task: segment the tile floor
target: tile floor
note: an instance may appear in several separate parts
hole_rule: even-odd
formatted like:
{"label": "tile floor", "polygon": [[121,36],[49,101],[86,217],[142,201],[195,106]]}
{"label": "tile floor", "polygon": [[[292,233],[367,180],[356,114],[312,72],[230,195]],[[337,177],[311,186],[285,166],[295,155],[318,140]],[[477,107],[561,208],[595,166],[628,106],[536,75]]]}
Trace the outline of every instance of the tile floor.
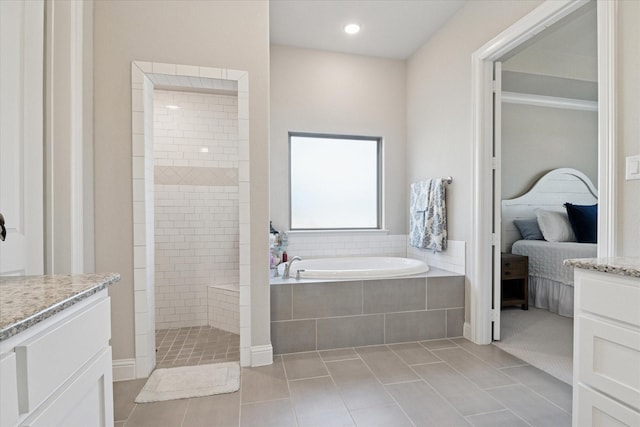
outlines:
{"label": "tile floor", "polygon": [[156,359],[157,368],[164,368],[232,361],[239,361],[239,335],[209,326],[197,326],[157,330],[156,334],[156,344],[157,348]]}
{"label": "tile floor", "polygon": [[159,426],[176,427],[219,426],[297,427],[326,426],[332,427],[349,426],[436,426],[440,427],[461,426],[550,426],[555,427],[570,426],[572,391],[570,386],[506,353],[495,346],[478,346],[462,338],[300,353],[276,356],[273,365],[242,369],[241,391],[230,394],[145,404],[132,403],[146,380],[114,382],[115,419],[117,427]]}

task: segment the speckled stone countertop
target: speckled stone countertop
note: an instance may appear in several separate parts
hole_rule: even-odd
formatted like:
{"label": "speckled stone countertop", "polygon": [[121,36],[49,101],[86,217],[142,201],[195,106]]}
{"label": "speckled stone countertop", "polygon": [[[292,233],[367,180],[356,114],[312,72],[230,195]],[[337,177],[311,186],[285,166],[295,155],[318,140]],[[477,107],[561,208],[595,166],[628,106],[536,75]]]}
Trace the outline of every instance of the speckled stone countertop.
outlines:
{"label": "speckled stone countertop", "polygon": [[572,266],[583,269],[592,270],[608,273],[640,278],[640,257],[616,257],[612,258],[596,258],[574,259],[569,259],[564,261],[564,265]]}
{"label": "speckled stone countertop", "polygon": [[104,289],[108,286],[120,280],[120,275],[116,273],[104,273],[102,274],[63,275],[23,276],[0,277],[0,341],[4,340],[21,332],[84,299]]}

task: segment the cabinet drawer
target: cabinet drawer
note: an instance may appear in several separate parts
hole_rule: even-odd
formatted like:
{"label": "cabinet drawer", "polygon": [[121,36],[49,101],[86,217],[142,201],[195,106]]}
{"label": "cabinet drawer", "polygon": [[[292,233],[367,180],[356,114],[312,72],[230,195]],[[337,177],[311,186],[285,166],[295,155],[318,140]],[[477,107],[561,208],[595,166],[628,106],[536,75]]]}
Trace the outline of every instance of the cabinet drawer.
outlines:
{"label": "cabinet drawer", "polygon": [[33,410],[81,367],[102,349],[109,345],[110,333],[110,303],[108,297],[96,301],[37,335],[31,338],[15,348],[17,368],[19,373],[18,380],[19,404],[21,413],[29,412]]}
{"label": "cabinet drawer", "polygon": [[528,267],[526,262],[519,262],[521,261],[515,263],[511,262],[507,262],[503,263],[502,270],[502,279],[519,278],[523,278],[528,275]]}
{"label": "cabinet drawer", "polygon": [[632,427],[640,425],[640,413],[630,409],[600,393],[587,387],[579,383],[574,391],[573,417],[572,426],[577,427],[589,426],[598,427]]}
{"label": "cabinet drawer", "polygon": [[640,328],[640,311],[637,306],[640,299],[640,281],[621,276],[596,272],[585,272],[581,270],[575,270],[575,281],[579,297],[578,306],[581,311],[587,311],[635,326]]}
{"label": "cabinet drawer", "polygon": [[578,376],[581,382],[603,392],[640,411],[640,332],[606,322],[581,316],[577,320],[578,345],[576,358]]}

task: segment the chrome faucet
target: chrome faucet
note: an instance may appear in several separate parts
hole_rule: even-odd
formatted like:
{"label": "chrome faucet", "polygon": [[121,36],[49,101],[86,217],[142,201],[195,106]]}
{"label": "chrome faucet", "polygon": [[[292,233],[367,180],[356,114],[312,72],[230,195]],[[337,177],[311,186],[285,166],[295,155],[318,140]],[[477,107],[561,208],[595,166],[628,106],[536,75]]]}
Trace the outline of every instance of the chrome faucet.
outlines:
{"label": "chrome faucet", "polygon": [[289,260],[285,268],[285,270],[282,277],[284,279],[289,279],[290,277],[290,268],[294,261],[298,260],[302,260],[302,258],[298,256],[294,256],[293,258]]}

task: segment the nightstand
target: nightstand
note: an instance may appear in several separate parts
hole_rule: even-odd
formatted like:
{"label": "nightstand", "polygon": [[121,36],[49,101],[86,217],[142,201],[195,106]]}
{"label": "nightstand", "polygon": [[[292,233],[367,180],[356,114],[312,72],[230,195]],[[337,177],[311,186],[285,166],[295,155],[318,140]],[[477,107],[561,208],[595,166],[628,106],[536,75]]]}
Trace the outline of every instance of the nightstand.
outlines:
{"label": "nightstand", "polygon": [[503,253],[501,255],[501,307],[513,305],[521,305],[522,310],[528,310],[528,257],[519,255]]}

